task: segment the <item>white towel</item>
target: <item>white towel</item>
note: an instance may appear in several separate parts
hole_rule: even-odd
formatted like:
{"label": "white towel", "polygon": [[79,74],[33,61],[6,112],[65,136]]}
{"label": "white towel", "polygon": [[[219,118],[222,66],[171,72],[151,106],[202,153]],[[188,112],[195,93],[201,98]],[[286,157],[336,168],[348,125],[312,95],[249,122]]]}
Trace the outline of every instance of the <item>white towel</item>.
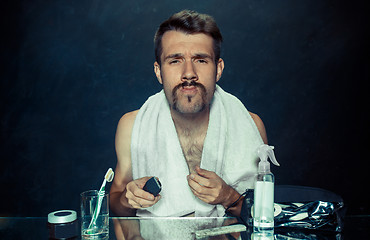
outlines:
{"label": "white towel", "polygon": [[[189,174],[189,169],[184,156],[170,112],[170,107],[163,90],[150,97],[139,110],[134,123],[131,141],[131,154],[133,178],[137,179],[145,176],[157,176],[162,183],[161,200],[151,207],[137,211],[137,216],[182,216],[189,213],[195,212],[195,216],[223,216],[226,210],[220,205],[213,205],[205,203],[194,196],[188,185],[187,178]],[[204,143],[200,167],[214,172],[238,192],[242,193],[248,188],[253,188],[254,177],[257,171],[258,156],[256,154],[256,150],[263,142],[256,125],[244,105],[235,97],[216,86],[216,90],[211,104],[208,130]]]}

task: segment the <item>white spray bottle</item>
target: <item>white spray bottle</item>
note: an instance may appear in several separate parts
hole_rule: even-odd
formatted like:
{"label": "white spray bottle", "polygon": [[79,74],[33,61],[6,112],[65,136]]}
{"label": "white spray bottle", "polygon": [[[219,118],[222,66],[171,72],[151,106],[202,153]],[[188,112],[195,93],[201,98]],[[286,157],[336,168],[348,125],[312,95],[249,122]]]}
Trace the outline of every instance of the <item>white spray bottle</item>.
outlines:
{"label": "white spray bottle", "polygon": [[254,205],[253,218],[254,232],[258,233],[267,234],[273,234],[274,228],[274,176],[270,170],[270,164],[267,158],[269,157],[272,162],[277,166],[280,166],[276,159],[273,151],[274,147],[264,144],[257,149],[257,155],[259,156],[260,160],[258,167],[258,173],[255,185],[254,196]]}

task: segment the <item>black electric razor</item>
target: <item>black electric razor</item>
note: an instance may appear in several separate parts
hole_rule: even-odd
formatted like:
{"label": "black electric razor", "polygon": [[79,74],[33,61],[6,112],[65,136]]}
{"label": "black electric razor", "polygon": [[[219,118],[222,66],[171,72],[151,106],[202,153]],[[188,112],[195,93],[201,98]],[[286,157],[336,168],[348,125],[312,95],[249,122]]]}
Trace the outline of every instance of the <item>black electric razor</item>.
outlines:
{"label": "black electric razor", "polygon": [[144,190],[154,195],[155,198],[159,193],[161,190],[161,184],[159,180],[155,177],[153,177],[149,179],[144,186],[143,189]]}

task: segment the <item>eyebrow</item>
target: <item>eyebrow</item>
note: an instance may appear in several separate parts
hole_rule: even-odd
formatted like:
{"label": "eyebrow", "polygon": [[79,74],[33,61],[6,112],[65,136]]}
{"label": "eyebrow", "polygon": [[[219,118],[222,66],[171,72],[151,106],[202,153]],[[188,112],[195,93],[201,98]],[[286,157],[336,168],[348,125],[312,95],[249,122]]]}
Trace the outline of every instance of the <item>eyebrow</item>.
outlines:
{"label": "eyebrow", "polygon": [[214,58],[210,55],[205,53],[200,53],[196,54],[192,57],[195,58],[199,59],[206,58],[212,59]]}
{"label": "eyebrow", "polygon": [[173,53],[175,54],[171,54],[165,57],[164,60],[165,62],[167,59],[176,58],[183,57],[183,54],[177,53]]}
{"label": "eyebrow", "polygon": [[[207,58],[212,59],[214,58],[210,55],[205,53],[197,53],[193,55],[192,58],[200,59],[203,58]],[[167,59],[178,58],[183,57],[184,55],[180,53],[173,53],[175,54],[171,54],[165,57],[164,60],[165,62]]]}

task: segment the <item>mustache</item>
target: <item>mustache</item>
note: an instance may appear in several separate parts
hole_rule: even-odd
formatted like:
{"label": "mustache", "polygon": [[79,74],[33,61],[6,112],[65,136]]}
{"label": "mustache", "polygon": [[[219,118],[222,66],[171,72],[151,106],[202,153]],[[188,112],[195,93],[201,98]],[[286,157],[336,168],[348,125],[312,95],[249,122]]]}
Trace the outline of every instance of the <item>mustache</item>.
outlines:
{"label": "mustache", "polygon": [[185,87],[193,86],[198,87],[205,93],[206,93],[206,89],[204,85],[193,80],[190,81],[184,81],[184,82],[179,84],[175,86],[172,92],[172,95],[175,97],[177,94],[176,93],[178,89]]}
{"label": "mustache", "polygon": [[185,81],[182,83],[178,85],[180,85],[184,87],[189,86],[194,86],[203,85],[193,80],[190,81]]}
{"label": "mustache", "polygon": [[[204,85],[193,80],[189,81],[185,81],[182,83],[181,83],[174,87],[173,92],[172,90],[173,102],[173,107],[174,109],[177,108],[177,104],[178,100],[177,90],[184,87],[191,86],[199,87],[199,88],[201,92],[201,97],[203,102],[206,102],[207,91]],[[191,99],[189,96],[188,99],[189,103],[191,100]]]}

